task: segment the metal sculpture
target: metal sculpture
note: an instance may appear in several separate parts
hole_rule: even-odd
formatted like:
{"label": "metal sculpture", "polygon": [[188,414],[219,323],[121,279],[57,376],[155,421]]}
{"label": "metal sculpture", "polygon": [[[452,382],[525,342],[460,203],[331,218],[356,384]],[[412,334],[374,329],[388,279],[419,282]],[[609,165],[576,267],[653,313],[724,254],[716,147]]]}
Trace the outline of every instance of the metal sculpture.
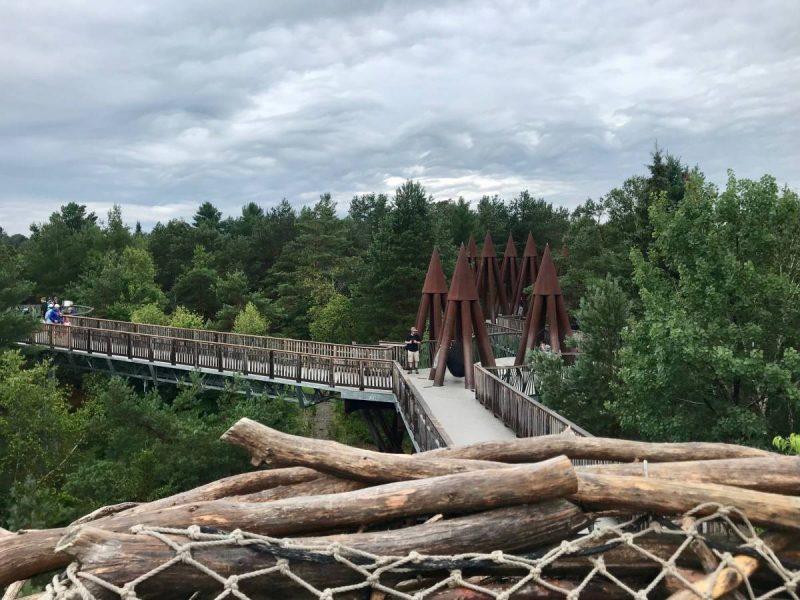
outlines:
{"label": "metal sculpture", "polygon": [[558,281],[555,266],[552,260],[549,243],[545,249],[530,301],[519,347],[516,357],[515,364],[523,364],[527,351],[535,348],[539,341],[549,339],[551,350],[557,353],[561,353],[566,337],[572,333],[565,305]]}
{"label": "metal sculpture", "polygon": [[430,260],[422,291],[422,295],[415,325],[421,336],[425,334],[427,324],[428,326],[429,340],[438,340],[441,335],[444,311],[446,306],[448,289],[445,275],[442,267],[438,249],[434,248]]}
{"label": "metal sculpture", "polygon": [[527,305],[527,297],[525,289],[535,284],[539,269],[537,247],[534,239],[531,233],[529,233],[523,254],[522,261],[519,267],[519,272],[515,285],[515,289],[509,312],[514,315],[524,312]]}
{"label": "metal sculpture", "polygon": [[435,366],[430,372],[435,386],[443,386],[448,352],[452,341],[461,346],[464,358],[465,374],[465,388],[474,389],[474,367],[472,357],[472,339],[474,334],[476,340],[481,364],[485,366],[495,366],[495,360],[492,351],[472,271],[467,261],[466,250],[462,244],[459,254],[448,295],[442,336],[437,346]]}
{"label": "metal sculpture", "polygon": [[505,294],[507,302],[499,308],[503,314],[513,314],[510,300],[513,298],[518,278],[518,256],[512,234],[509,234],[500,270],[500,284]]}
{"label": "metal sculpture", "polygon": [[507,297],[501,283],[500,269],[491,236],[487,231],[477,273],[477,290],[485,313],[492,323],[496,322],[499,306],[505,307],[507,303]]}
{"label": "metal sculpture", "polygon": [[478,264],[479,264],[480,256],[474,236],[471,233],[466,247],[468,264],[472,269],[474,274],[477,274]]}

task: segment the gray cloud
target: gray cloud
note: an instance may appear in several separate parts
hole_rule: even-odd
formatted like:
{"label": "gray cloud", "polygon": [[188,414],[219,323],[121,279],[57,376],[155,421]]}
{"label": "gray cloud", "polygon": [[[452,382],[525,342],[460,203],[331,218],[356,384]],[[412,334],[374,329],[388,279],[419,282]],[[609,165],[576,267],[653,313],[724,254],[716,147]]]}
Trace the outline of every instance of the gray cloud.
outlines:
{"label": "gray cloud", "polygon": [[390,190],[407,176],[420,179],[436,197],[500,194],[509,197],[524,188],[567,206],[601,194],[642,168],[656,141],[691,164],[699,164],[714,181],[723,182],[727,167],[748,178],[768,172],[795,188],[800,187],[800,4],[792,0],[769,2],[559,3],[537,2],[341,2],[182,2],[92,3],[0,0],[0,195],[0,226],[16,233],[70,199],[100,210],[121,202],[126,218],[150,225],[156,220],[191,214],[197,203],[210,199],[231,215],[251,199],[268,206],[285,196],[296,205],[312,201],[322,192],[331,191],[343,205],[356,192]]}

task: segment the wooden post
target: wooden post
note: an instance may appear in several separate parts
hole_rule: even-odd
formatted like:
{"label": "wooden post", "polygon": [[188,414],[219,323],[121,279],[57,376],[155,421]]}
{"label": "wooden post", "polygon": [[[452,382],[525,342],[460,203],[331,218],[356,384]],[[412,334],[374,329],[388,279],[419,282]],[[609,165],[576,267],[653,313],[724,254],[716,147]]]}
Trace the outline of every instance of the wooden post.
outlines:
{"label": "wooden post", "polygon": [[177,364],[176,363],[176,342],[175,338],[171,338],[170,347],[170,363],[173,365]]}
{"label": "wooden post", "polygon": [[217,364],[218,371],[221,372],[223,371],[223,354],[222,347],[219,343],[214,347],[216,348]]}
{"label": "wooden post", "polygon": [[154,361],[154,357],[153,338],[149,336],[146,338],[147,340],[148,349],[147,347],[148,355],[148,359],[149,363]]}
{"label": "wooden post", "polygon": [[86,329],[87,335],[87,353],[90,354],[92,353],[92,344],[91,333],[91,329]]}
{"label": "wooden post", "polygon": [[48,325],[48,335],[49,345],[52,349],[54,346],[54,340],[53,325]]}
{"label": "wooden post", "polygon": [[248,375],[249,368],[247,350],[243,348],[242,365],[242,371],[244,375]]}
{"label": "wooden post", "polygon": [[112,356],[113,352],[113,348],[112,343],[113,342],[112,335],[111,333],[107,333],[106,336],[106,352],[108,356]]}
{"label": "wooden post", "polygon": [[302,379],[302,354],[297,354],[296,377],[296,381],[301,383]]}
{"label": "wooden post", "polygon": [[127,356],[130,361],[133,357],[132,343],[132,339],[131,338],[132,334],[128,333],[125,334],[126,340],[126,344]]}
{"label": "wooden post", "polygon": [[195,369],[197,369],[199,365],[199,350],[198,343],[196,340],[193,344],[193,365]]}
{"label": "wooden post", "polygon": [[359,359],[359,390],[365,390],[365,376],[364,361]]}
{"label": "wooden post", "polygon": [[270,379],[274,379],[274,350],[270,348],[269,353],[269,377]]}
{"label": "wooden post", "polygon": [[331,387],[335,387],[335,367],[334,363],[335,359],[334,357],[330,357],[329,362],[329,384]]}

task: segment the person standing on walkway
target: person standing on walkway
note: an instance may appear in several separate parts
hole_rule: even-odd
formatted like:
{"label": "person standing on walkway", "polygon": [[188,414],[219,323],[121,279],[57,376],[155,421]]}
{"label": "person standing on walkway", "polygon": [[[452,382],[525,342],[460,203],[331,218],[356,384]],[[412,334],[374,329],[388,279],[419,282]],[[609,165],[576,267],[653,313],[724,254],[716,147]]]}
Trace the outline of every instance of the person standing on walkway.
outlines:
{"label": "person standing on walkway", "polygon": [[418,374],[419,353],[420,345],[422,339],[416,327],[412,326],[405,340],[405,348],[407,352],[407,366],[409,375],[413,370]]}

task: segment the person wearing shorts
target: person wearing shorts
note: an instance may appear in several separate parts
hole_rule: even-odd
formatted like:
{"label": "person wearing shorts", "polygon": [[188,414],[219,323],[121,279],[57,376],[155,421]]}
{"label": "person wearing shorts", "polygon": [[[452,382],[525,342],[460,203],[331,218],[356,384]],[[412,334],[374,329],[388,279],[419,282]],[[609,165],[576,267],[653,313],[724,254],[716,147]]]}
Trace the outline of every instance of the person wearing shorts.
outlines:
{"label": "person wearing shorts", "polygon": [[410,375],[413,369],[418,375],[419,352],[422,339],[416,327],[411,327],[410,331],[405,340],[405,348],[407,352],[407,371]]}

